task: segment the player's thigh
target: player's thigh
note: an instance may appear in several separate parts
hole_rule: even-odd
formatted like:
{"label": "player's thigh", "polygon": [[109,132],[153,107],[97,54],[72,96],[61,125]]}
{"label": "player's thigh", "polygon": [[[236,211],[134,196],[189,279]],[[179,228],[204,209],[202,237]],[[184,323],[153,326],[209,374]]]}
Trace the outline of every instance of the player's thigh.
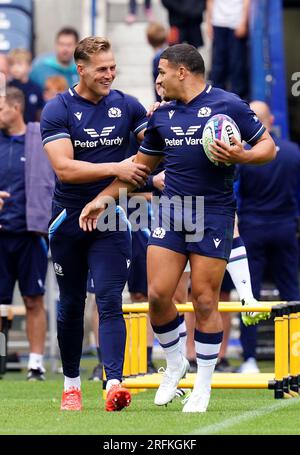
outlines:
{"label": "player's thigh", "polygon": [[85,300],[87,283],[88,267],[88,234],[80,230],[78,220],[80,214],[80,210],[74,209],[64,209],[56,206],[54,214],[55,216],[54,222],[50,223],[50,247],[53,264],[60,292],[60,296],[66,300],[75,299],[81,302]]}
{"label": "player's thigh", "polygon": [[95,295],[100,297],[107,294],[121,294],[128,278],[131,262],[131,239],[129,231],[114,231],[116,232],[97,233],[90,245],[88,251],[88,264],[93,278]]}
{"label": "player's thigh", "polygon": [[147,253],[147,265],[148,287],[149,300],[162,297],[171,300],[173,296],[185,267],[187,260],[186,255],[177,252],[170,249],[154,245],[149,245]]}

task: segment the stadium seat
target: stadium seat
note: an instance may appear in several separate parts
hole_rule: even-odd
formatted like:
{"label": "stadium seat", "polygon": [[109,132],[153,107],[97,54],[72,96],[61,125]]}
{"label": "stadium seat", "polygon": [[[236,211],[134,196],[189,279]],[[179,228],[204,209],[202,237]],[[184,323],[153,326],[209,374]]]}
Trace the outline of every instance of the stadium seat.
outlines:
{"label": "stadium seat", "polygon": [[30,35],[29,37],[21,33],[12,30],[9,30],[5,31],[0,31],[0,52],[6,53],[15,48],[21,48],[31,50],[31,39]]}
{"label": "stadium seat", "polygon": [[21,32],[31,38],[32,30],[32,23],[31,19],[27,14],[22,11],[16,9],[10,8],[0,8],[0,33],[5,30],[12,30],[17,32]]}
{"label": "stadium seat", "polygon": [[13,7],[24,10],[25,11],[29,14],[31,14],[33,10],[33,4],[32,0],[0,0],[0,8],[5,7]]}
{"label": "stadium seat", "polygon": [[13,48],[17,47],[21,47],[32,51],[33,30],[32,32],[32,16],[21,10],[11,7],[2,7],[0,4],[0,35],[4,35],[0,39],[0,48],[1,52],[8,52]]}

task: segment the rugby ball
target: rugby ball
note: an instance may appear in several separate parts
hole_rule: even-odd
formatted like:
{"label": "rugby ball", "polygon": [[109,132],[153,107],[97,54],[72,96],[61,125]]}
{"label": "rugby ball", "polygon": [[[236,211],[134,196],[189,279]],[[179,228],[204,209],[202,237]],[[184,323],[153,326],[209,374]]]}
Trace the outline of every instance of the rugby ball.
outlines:
{"label": "rugby ball", "polygon": [[[204,151],[207,157],[214,165],[219,166],[224,166],[224,164],[219,162],[214,159],[212,154],[209,149],[209,145],[216,139],[218,139],[224,142],[228,145],[235,145],[232,141],[233,135],[237,140],[241,141],[241,135],[238,127],[232,118],[224,114],[216,114],[209,119],[205,125],[202,136],[202,143]],[[226,163],[226,167],[232,165]]]}

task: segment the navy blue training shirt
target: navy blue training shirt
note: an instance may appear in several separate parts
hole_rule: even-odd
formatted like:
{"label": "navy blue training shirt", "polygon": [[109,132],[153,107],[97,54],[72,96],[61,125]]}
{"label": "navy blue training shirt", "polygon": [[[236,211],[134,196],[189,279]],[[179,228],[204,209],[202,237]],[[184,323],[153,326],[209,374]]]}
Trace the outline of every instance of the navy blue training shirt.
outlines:
{"label": "navy blue training shirt", "polygon": [[300,147],[295,143],[272,136],[276,145],[277,155],[273,161],[264,165],[257,166],[237,165],[238,184],[237,188],[238,212],[240,220],[254,224],[259,224],[270,221],[283,221],[288,217],[292,217],[296,218],[298,210],[297,199],[297,192],[299,188],[300,178]]}
{"label": "navy blue training shirt", "polygon": [[25,135],[13,136],[7,136],[4,132],[0,130],[0,190],[10,192],[10,197],[6,199],[3,208],[0,212],[0,231],[6,231],[19,233],[27,231],[26,216],[25,175]]}
{"label": "navy blue training shirt", "polygon": [[225,114],[231,117],[239,127],[242,139],[250,144],[254,144],[263,133],[265,129],[247,103],[241,100],[238,96],[223,90],[206,86],[205,90],[187,104],[178,101],[174,101],[160,107],[152,116],[148,124],[144,140],[140,148],[141,153],[152,155],[164,155],[166,173],[164,195],[171,197],[175,195],[185,196],[189,195],[196,196],[204,196],[205,207],[218,213],[230,211],[230,214],[235,207],[233,192],[234,166],[216,166],[208,159],[202,146],[202,132],[206,123],[210,117],[216,114]]}
{"label": "navy blue training shirt", "polygon": [[[111,90],[108,96],[102,98],[100,102],[95,104],[77,94],[75,90],[71,88],[67,91],[58,95],[52,100],[47,103],[42,113],[41,122],[41,132],[44,145],[61,138],[71,139],[74,150],[74,159],[94,163],[102,163],[119,162],[125,159],[131,131],[136,135],[146,127],[147,123],[146,110],[136,99],[117,90]],[[56,203],[65,207],[81,208],[113,181],[114,177],[91,183],[77,184],[63,183],[57,179],[54,197]]]}

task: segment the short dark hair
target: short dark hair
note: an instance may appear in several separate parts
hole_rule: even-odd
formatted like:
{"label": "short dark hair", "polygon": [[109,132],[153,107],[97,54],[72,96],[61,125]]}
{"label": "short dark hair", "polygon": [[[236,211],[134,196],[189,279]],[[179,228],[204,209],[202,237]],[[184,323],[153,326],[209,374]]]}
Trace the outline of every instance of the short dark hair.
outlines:
{"label": "short dark hair", "polygon": [[20,106],[22,113],[24,113],[25,105],[25,98],[23,93],[19,88],[12,86],[7,86],[6,88],[5,99],[6,103],[11,106],[15,104],[21,105]]}
{"label": "short dark hair", "polygon": [[177,44],[172,46],[171,46],[164,50],[159,59],[165,59],[175,66],[184,65],[187,69],[193,73],[198,74],[205,75],[205,66],[204,61],[201,55],[195,47],[191,45],[187,44]]}
{"label": "short dark hair", "polygon": [[74,59],[76,63],[80,60],[87,62],[90,60],[90,56],[96,54],[100,52],[106,52],[110,50],[111,46],[110,42],[106,39],[101,37],[90,36],[83,39],[79,42],[75,49],[74,55]]}
{"label": "short dark hair", "polygon": [[79,35],[76,29],[72,27],[62,27],[64,28],[60,29],[56,35],[56,41],[58,40],[61,35],[73,35],[77,44],[78,40],[79,42]]}

